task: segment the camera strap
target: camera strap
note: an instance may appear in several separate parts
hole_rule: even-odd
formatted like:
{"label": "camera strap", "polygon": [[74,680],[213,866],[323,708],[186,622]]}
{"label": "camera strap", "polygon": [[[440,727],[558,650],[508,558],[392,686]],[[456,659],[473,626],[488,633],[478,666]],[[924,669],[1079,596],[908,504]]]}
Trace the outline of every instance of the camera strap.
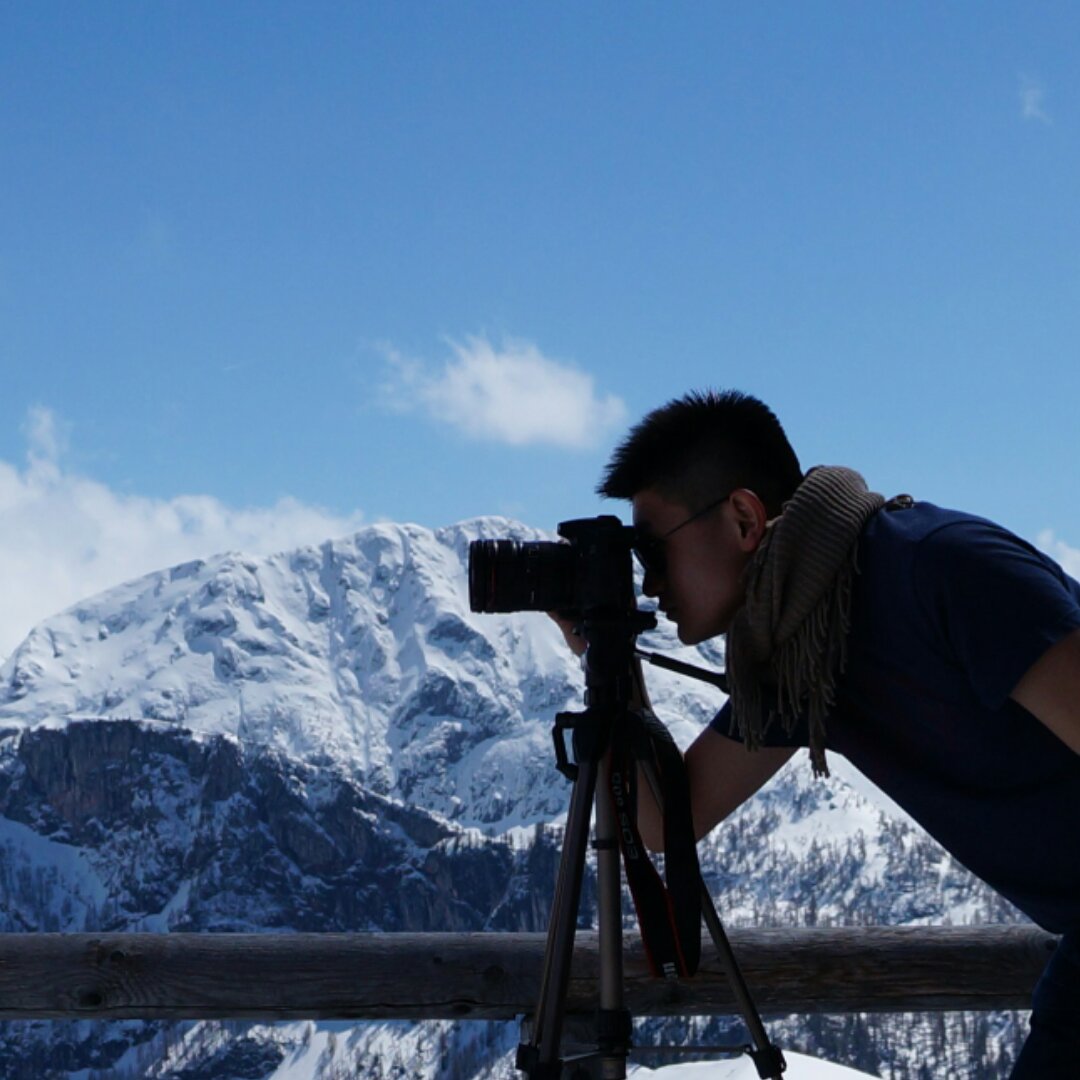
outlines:
{"label": "camera strap", "polygon": [[[683,757],[665,727],[650,713],[630,712],[612,750],[611,791],[627,882],[635,907],[647,960],[652,976],[671,978],[694,975],[700,963],[702,883],[694,835],[688,785]],[[664,813],[663,817],[665,884],[649,857],[637,827],[638,760],[651,759],[660,784]]]}

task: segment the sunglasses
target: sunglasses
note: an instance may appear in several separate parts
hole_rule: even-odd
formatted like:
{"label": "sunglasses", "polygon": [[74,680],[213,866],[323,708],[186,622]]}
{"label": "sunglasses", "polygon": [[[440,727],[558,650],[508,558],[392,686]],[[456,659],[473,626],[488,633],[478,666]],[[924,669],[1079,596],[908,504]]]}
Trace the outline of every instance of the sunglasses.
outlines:
{"label": "sunglasses", "polygon": [[638,531],[631,549],[645,572],[661,576],[667,569],[665,546],[666,540],[681,529],[727,501],[731,497],[728,493],[705,506],[660,536],[654,536]]}

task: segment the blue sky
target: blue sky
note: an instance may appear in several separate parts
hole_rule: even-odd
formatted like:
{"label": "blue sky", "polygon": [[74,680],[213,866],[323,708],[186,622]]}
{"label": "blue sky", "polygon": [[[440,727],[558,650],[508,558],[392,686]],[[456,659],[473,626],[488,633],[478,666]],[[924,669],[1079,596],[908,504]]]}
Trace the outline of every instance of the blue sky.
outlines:
{"label": "blue sky", "polygon": [[170,561],[227,547],[269,550],[384,518],[438,525],[482,513],[506,513],[540,526],[606,509],[591,493],[609,451],[629,422],[692,387],[736,387],[762,396],[778,411],[804,463],[848,463],[886,494],[902,491],[992,516],[1077,566],[1080,543],[1080,64],[1080,9],[1069,3],[542,4],[538,3],[0,3],[0,577],[10,609],[0,629],[1,657],[35,620],[87,593]]}

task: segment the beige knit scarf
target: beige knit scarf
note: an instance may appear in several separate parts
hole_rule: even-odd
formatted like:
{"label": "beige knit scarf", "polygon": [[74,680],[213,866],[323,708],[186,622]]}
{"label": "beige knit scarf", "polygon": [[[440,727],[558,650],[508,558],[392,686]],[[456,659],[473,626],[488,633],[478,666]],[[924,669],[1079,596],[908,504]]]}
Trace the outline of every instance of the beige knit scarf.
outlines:
{"label": "beige knit scarf", "polygon": [[[859,536],[871,516],[887,503],[881,495],[868,490],[864,479],[855,471],[837,466],[811,469],[779,516],[768,523],[766,534],[745,572],[745,602],[733,620],[726,642],[726,663],[732,706],[732,723],[749,749],[759,747],[769,726],[778,719],[789,734],[803,715],[808,723],[810,756],[815,775],[829,775],[825,757],[825,718],[834,702],[837,683],[845,667],[852,589]],[[910,505],[910,499],[903,495],[889,504]]]}

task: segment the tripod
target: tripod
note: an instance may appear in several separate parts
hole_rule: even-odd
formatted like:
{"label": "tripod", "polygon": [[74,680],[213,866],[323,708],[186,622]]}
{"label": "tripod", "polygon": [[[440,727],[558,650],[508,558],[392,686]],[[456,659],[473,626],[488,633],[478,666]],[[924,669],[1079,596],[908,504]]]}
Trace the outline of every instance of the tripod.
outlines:
{"label": "tripod", "polygon": [[[585,619],[580,629],[587,643],[585,711],[558,714],[553,732],[557,767],[573,784],[548,933],[539,1000],[532,1023],[530,1040],[519,1045],[516,1066],[532,1080],[576,1080],[595,1077],[601,1080],[625,1080],[632,1025],[623,997],[620,835],[624,830],[623,811],[608,796],[613,778],[612,757],[633,715],[634,662],[636,634],[655,625],[653,615],[638,611],[619,619]],[[596,1051],[570,1059],[560,1058],[564,1007],[572,959],[576,918],[580,902],[591,813],[596,808],[596,840],[600,972]],[[786,1064],[780,1051],[769,1041],[695,861],[694,869],[700,883],[701,909],[753,1042],[753,1046],[724,1049],[744,1051],[752,1057],[762,1080],[780,1080]],[[659,783],[649,760],[639,762],[659,805],[661,801]],[[565,733],[572,730],[573,763],[566,752]]]}

